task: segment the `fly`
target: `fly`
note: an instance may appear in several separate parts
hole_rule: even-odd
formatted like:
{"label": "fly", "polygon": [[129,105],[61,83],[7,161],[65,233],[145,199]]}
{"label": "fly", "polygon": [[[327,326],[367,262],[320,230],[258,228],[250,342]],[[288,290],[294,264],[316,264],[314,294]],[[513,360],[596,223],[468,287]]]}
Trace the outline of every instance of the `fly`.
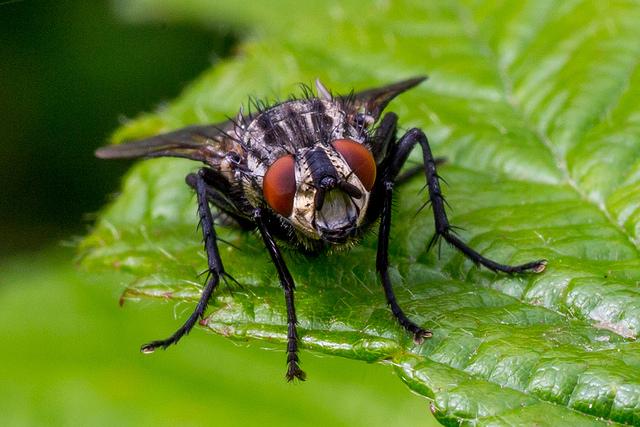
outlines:
{"label": "fly", "polygon": [[[222,277],[232,277],[225,271],[219,249],[210,205],[237,222],[242,228],[259,232],[278,274],[287,306],[287,380],[305,379],[305,373],[299,368],[297,322],[294,304],[294,282],[279,247],[281,241],[307,253],[352,245],[379,221],[379,232],[376,265],[389,307],[400,325],[412,335],[415,342],[420,343],[433,334],[408,318],[396,300],[388,270],[388,254],[394,185],[420,171],[424,173],[435,222],[435,233],[430,246],[441,237],[475,263],[494,271],[511,273],[544,271],[546,260],[539,260],[516,266],[500,264],[483,256],[467,245],[454,234],[447,218],[434,158],[427,137],[421,129],[414,128],[397,138],[398,116],[392,112],[382,113],[393,98],[423,82],[426,77],[416,77],[378,88],[370,89],[346,96],[335,96],[316,79],[317,96],[305,86],[305,96],[267,107],[256,102],[257,111],[245,115],[242,109],[235,119],[212,125],[196,125],[141,140],[101,148],[96,151],[97,157],[108,159],[123,158],[182,157],[202,162],[205,166],[186,177],[187,184],[195,191],[210,275],[195,310],[181,327],[170,337],[144,344],[140,350],[146,353],[175,344],[188,333],[202,316]],[[421,146],[423,164],[407,173],[399,173],[415,145]]]}

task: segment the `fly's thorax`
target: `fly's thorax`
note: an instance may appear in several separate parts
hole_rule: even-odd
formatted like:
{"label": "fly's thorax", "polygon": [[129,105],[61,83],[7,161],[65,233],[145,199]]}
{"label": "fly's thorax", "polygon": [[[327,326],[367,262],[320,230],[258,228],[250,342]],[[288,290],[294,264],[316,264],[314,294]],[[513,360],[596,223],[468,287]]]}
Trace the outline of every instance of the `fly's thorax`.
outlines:
{"label": "fly's thorax", "polygon": [[345,138],[362,139],[362,130],[356,129],[356,123],[352,123],[352,115],[345,111],[340,102],[313,98],[307,99],[286,101],[256,115],[243,132],[242,139],[245,146],[249,148],[255,160],[265,163],[270,164],[286,153],[293,154],[301,149],[313,147],[317,144],[327,144],[334,140]]}

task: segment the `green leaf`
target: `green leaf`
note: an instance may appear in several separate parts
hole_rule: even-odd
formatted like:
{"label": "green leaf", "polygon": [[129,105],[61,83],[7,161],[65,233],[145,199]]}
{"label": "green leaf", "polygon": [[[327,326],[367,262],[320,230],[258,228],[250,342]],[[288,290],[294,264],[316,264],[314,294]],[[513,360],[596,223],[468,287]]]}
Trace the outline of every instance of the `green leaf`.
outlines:
{"label": "green leaf", "polygon": [[[403,128],[422,127],[429,135],[435,153],[449,159],[440,172],[449,184],[445,189],[452,224],[462,227],[461,236],[486,256],[515,264],[543,257],[549,260],[547,271],[539,275],[504,276],[478,269],[450,247],[428,253],[425,248],[434,232],[430,212],[418,212],[426,197],[419,178],[399,189],[391,242],[392,278],[402,306],[412,318],[434,331],[434,338],[418,346],[397,325],[385,304],[374,268],[376,236],[372,234],[351,251],[308,258],[289,250],[285,255],[298,287],[296,295],[303,348],[369,361],[390,361],[410,388],[433,400],[432,409],[441,423],[489,425],[526,424],[557,425],[640,424],[640,347],[636,339],[640,329],[640,111],[637,100],[640,93],[640,4],[632,1],[503,1],[309,2],[275,1],[267,3],[139,0],[122,7],[122,14],[133,19],[189,20],[202,23],[229,22],[248,35],[238,56],[209,70],[166,108],[133,121],[116,132],[115,141],[161,132],[189,124],[214,122],[234,113],[249,95],[271,98],[295,91],[294,83],[319,77],[335,91],[367,88],[418,74],[430,74],[430,80],[392,103],[389,109],[399,114]],[[84,265],[93,269],[120,269],[134,276],[123,297],[196,301],[206,263],[196,226],[194,197],[182,182],[185,174],[199,166],[189,161],[162,159],[138,163],[127,176],[121,196],[103,212],[93,233],[82,243]],[[258,237],[220,226],[225,268],[245,286],[218,292],[204,327],[234,339],[257,339],[284,342],[286,333],[284,301],[274,269]]]}
{"label": "green leaf", "polygon": [[66,248],[51,248],[0,259],[0,315],[2,351],[0,355],[0,425],[5,426],[176,426],[199,426],[206,423],[228,427],[264,426],[301,427],[324,425],[337,427],[407,425],[435,426],[435,419],[419,416],[428,407],[424,399],[406,394],[406,389],[385,366],[364,364],[357,361],[334,357],[305,357],[305,366],[314,378],[298,390],[283,380],[281,352],[260,350],[266,344],[241,345],[211,334],[193,333],[181,345],[179,351],[169,351],[153,358],[138,353],[140,340],[175,326],[171,304],[139,304],[123,310],[116,304],[113,283],[123,279],[122,275],[79,273],[72,268],[72,253]]}

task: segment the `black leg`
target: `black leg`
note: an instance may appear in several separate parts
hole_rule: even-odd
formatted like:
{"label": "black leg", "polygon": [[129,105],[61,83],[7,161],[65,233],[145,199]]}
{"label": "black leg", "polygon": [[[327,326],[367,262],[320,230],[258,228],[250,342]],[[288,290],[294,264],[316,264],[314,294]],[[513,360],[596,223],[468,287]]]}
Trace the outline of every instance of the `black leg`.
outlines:
{"label": "black leg", "polygon": [[241,211],[225,194],[232,193],[231,189],[227,182],[218,178],[216,173],[212,169],[206,168],[202,168],[198,174],[190,173],[185,180],[188,185],[195,190],[200,175],[206,183],[207,198],[218,210],[218,214],[222,213],[232,220],[244,230],[249,231],[255,229],[255,225],[252,220],[248,219],[245,213],[244,216]]}
{"label": "black leg", "polygon": [[307,375],[299,368],[298,348],[297,319],[294,304],[294,294],[295,284],[273,237],[269,231],[262,217],[262,213],[260,209],[256,209],[254,215],[254,219],[266,247],[277,270],[281,285],[284,291],[287,310],[287,319],[288,329],[287,338],[288,342],[287,347],[287,363],[288,367],[286,375],[286,380],[291,381],[295,378],[304,381]]}
{"label": "black leg", "polygon": [[[424,171],[424,166],[420,164],[412,166],[398,174],[394,181],[395,185],[401,185],[412,179],[414,177]],[[436,166],[439,166],[447,162],[445,157],[439,157],[434,159]]]}
{"label": "black leg", "polygon": [[142,346],[141,351],[145,353],[152,353],[159,347],[165,349],[171,345],[177,343],[184,335],[188,334],[195,324],[203,315],[213,292],[219,283],[220,277],[225,275],[222,263],[217,246],[212,214],[208,204],[207,195],[207,185],[203,178],[201,171],[200,173],[191,175],[196,193],[198,204],[198,212],[203,235],[204,246],[207,254],[209,274],[208,279],[196,308],[184,324],[172,335],[166,339],[153,341]]}
{"label": "black leg", "polygon": [[376,268],[380,274],[387,302],[400,325],[413,334],[415,343],[422,343],[424,339],[432,336],[431,332],[420,327],[408,318],[400,307],[396,299],[389,276],[388,269],[388,247],[391,223],[391,218],[393,187],[393,182],[386,177],[383,182],[384,190],[384,198],[381,216],[376,263]]}
{"label": "black leg", "polygon": [[386,172],[390,181],[394,181],[416,143],[421,146],[423,154],[424,170],[430,197],[430,202],[433,208],[436,234],[434,238],[441,236],[475,263],[480,264],[491,270],[509,273],[516,273],[530,271],[537,273],[542,272],[546,265],[546,260],[539,260],[515,266],[500,264],[481,255],[462,241],[453,233],[445,212],[444,199],[440,188],[439,179],[436,169],[436,163],[432,155],[426,135],[419,129],[412,129],[401,138],[391,153]]}

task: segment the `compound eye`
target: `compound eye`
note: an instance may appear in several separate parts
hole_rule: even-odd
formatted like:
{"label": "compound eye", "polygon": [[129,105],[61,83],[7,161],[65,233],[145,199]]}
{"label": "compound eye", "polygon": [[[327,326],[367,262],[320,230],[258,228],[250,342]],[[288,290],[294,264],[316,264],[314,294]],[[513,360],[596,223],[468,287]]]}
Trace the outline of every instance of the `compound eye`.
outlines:
{"label": "compound eye", "polygon": [[340,153],[351,169],[359,179],[368,192],[372,189],[376,178],[376,164],[372,154],[364,145],[349,139],[339,139],[332,142],[333,147]]}
{"label": "compound eye", "polygon": [[263,179],[263,192],[265,199],[271,208],[281,215],[287,217],[291,215],[296,190],[295,171],[295,161],[293,155],[285,155],[274,162],[267,170]]}

